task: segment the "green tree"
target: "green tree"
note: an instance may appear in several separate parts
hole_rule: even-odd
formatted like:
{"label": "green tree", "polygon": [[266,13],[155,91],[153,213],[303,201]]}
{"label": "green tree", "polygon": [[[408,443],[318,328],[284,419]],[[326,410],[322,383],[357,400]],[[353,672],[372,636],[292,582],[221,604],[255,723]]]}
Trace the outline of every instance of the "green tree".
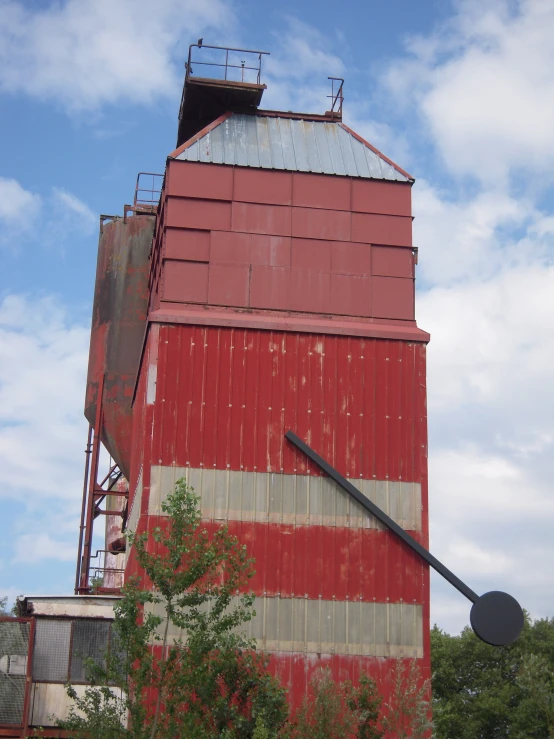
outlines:
{"label": "green tree", "polygon": [[286,739],[380,739],[384,733],[378,728],[379,708],[382,700],[377,691],[375,682],[366,676],[362,676],[359,687],[355,689],[349,681],[338,683],[333,679],[330,669],[326,668],[316,671],[310,683],[309,695],[305,697],[293,720],[285,726],[281,735]]}
{"label": "green tree", "polygon": [[0,599],[0,616],[9,616],[10,614],[7,609],[8,599],[6,595],[5,597],[1,598]]}
{"label": "green tree", "polygon": [[431,634],[432,679],[433,691],[433,713],[437,739],[546,739],[553,736],[554,704],[554,619],[543,619],[532,622],[526,613],[523,633],[517,641],[505,647],[492,647],[480,641],[468,627],[459,636],[452,636],[434,627]]}
{"label": "green tree", "polygon": [[433,725],[430,717],[431,711],[431,705],[429,697],[430,689],[430,681],[422,679],[416,660],[410,660],[408,664],[401,659],[397,659],[393,675],[393,688],[390,700],[385,706],[385,715],[382,722],[387,739],[406,739],[410,737],[414,739],[423,739],[429,736]]}
{"label": "green tree", "polygon": [[154,528],[150,542],[147,534],[130,537],[133,555],[145,574],[145,589],[136,578],[127,583],[115,611],[112,644],[104,666],[89,663],[91,685],[80,698],[70,685],[67,689],[75,704],[67,720],[58,722],[60,727],[89,739],[148,739],[233,737],[276,737],[288,714],[285,692],[267,670],[267,657],[255,653],[252,643],[241,634],[241,627],[253,617],[253,595],[239,594],[253,574],[252,560],[248,559],[245,547],[223,527],[211,535],[202,527],[197,498],[181,479],[175,491],[161,506],[167,517],[167,526]]}

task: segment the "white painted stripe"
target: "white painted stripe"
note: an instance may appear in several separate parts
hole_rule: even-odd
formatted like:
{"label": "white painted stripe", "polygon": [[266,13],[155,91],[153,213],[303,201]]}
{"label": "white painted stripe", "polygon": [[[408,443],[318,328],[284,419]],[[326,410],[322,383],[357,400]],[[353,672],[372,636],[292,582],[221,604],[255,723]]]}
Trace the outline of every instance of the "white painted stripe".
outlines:
{"label": "white painted stripe", "polygon": [[[203,518],[210,520],[223,520],[284,523],[299,525],[319,525],[358,528],[384,528],[374,517],[366,513],[358,503],[327,477],[224,470],[153,465],[152,469],[149,508],[149,515],[164,515],[160,505],[174,488],[177,480],[183,477],[200,497]],[[421,485],[417,483],[365,480],[360,478],[350,480],[368,499],[374,502],[404,529],[421,531]]]}
{"label": "white painted stripe", "polygon": [[[423,657],[423,625],[421,605],[401,603],[382,603],[355,601],[332,601],[301,598],[260,597],[255,600],[254,607],[256,614],[252,620],[242,627],[248,637],[255,639],[257,648],[266,651],[385,657]],[[170,624],[169,633],[171,639],[186,638],[186,634]],[[164,603],[149,606],[149,611],[163,617],[165,613]],[[163,623],[159,628],[160,636],[163,632]]]}

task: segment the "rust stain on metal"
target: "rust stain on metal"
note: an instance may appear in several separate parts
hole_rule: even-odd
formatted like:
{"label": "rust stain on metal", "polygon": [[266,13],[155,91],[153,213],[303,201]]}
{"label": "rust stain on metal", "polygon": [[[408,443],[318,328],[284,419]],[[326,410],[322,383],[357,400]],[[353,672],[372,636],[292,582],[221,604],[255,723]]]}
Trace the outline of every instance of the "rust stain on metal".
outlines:
{"label": "rust stain on metal", "polygon": [[155,220],[149,215],[135,215],[125,219],[117,219],[105,224],[99,239],[98,255],[85,408],[85,415],[90,423],[94,423],[100,376],[105,377],[105,402],[102,441],[127,478],[130,470],[131,424],[131,401],[145,328],[148,291],[149,255]]}

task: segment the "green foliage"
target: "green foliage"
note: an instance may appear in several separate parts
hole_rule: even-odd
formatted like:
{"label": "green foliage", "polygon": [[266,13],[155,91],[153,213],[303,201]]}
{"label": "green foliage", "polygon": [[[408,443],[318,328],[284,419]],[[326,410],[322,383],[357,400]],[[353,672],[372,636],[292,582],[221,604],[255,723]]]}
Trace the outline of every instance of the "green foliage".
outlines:
{"label": "green foliage", "polygon": [[377,725],[381,700],[374,682],[366,676],[361,677],[359,688],[354,688],[350,682],[336,684],[328,668],[316,672],[310,683],[310,694],[303,701],[293,720],[283,729],[282,736],[286,739],[380,739],[383,735]]}
{"label": "green foliage", "polygon": [[554,736],[554,619],[543,619],[532,622],[527,614],[521,637],[511,645],[504,647],[493,647],[482,643],[468,627],[458,636],[451,636],[434,626],[431,635],[431,644],[433,695],[433,712],[437,739],[544,739]]}
{"label": "green foliage", "polygon": [[410,660],[409,664],[398,658],[395,668],[393,679],[393,689],[390,702],[385,706],[386,714],[382,722],[385,730],[387,739],[405,739],[409,737],[416,739],[425,739],[433,727],[430,717],[431,705],[429,700],[430,682],[422,679],[416,660]]}
{"label": "green foliage", "polygon": [[17,606],[15,602],[11,609],[8,608],[8,597],[6,596],[0,599],[0,616],[6,617],[7,616],[18,616],[17,610]]}
{"label": "green foliage", "polygon": [[252,618],[253,595],[238,595],[253,574],[252,560],[248,559],[245,547],[223,527],[211,535],[202,527],[197,498],[182,479],[162,506],[168,525],[152,531],[153,546],[146,534],[130,537],[133,553],[144,572],[148,590],[142,588],[136,578],[125,585],[122,599],[115,608],[114,636],[105,667],[89,664],[90,687],[81,699],[69,685],[68,691],[75,704],[68,720],[57,722],[60,727],[89,739],[148,739],[234,737],[275,737],[288,715],[285,692],[267,671],[267,658],[254,652],[253,645],[240,632],[240,627]]}

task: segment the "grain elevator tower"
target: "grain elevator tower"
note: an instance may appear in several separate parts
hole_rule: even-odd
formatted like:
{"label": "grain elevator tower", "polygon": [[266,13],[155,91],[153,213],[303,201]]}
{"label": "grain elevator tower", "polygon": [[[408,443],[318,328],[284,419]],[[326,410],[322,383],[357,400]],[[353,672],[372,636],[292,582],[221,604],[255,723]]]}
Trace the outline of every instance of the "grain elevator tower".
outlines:
{"label": "grain elevator tower", "polygon": [[[429,567],[371,517],[283,437],[290,428],[426,547],[428,538],[425,350],[429,336],[415,325],[414,276],[417,252],[412,245],[411,177],[342,122],[342,86],[334,89],[330,111],[322,115],[262,110],[261,53],[192,46],[188,61],[176,149],[169,154],[159,196],[153,183],[151,199],[138,197],[124,218],[107,222],[101,234],[86,410],[97,441],[103,440],[114,460],[109,515],[120,517],[126,530],[147,531],[160,524],[163,500],[183,476],[201,497],[202,514],[208,528],[227,523],[256,559],[256,616],[249,627],[260,648],[272,653],[272,667],[298,702],[316,666],[329,665],[337,679],[356,679],[363,670],[379,680],[385,694],[394,658],[417,658],[425,676],[429,675]],[[93,470],[88,482],[76,591],[87,592],[91,570],[92,526],[107,488]],[[116,558],[122,578],[137,573],[135,559],[114,533],[105,556]]]}

